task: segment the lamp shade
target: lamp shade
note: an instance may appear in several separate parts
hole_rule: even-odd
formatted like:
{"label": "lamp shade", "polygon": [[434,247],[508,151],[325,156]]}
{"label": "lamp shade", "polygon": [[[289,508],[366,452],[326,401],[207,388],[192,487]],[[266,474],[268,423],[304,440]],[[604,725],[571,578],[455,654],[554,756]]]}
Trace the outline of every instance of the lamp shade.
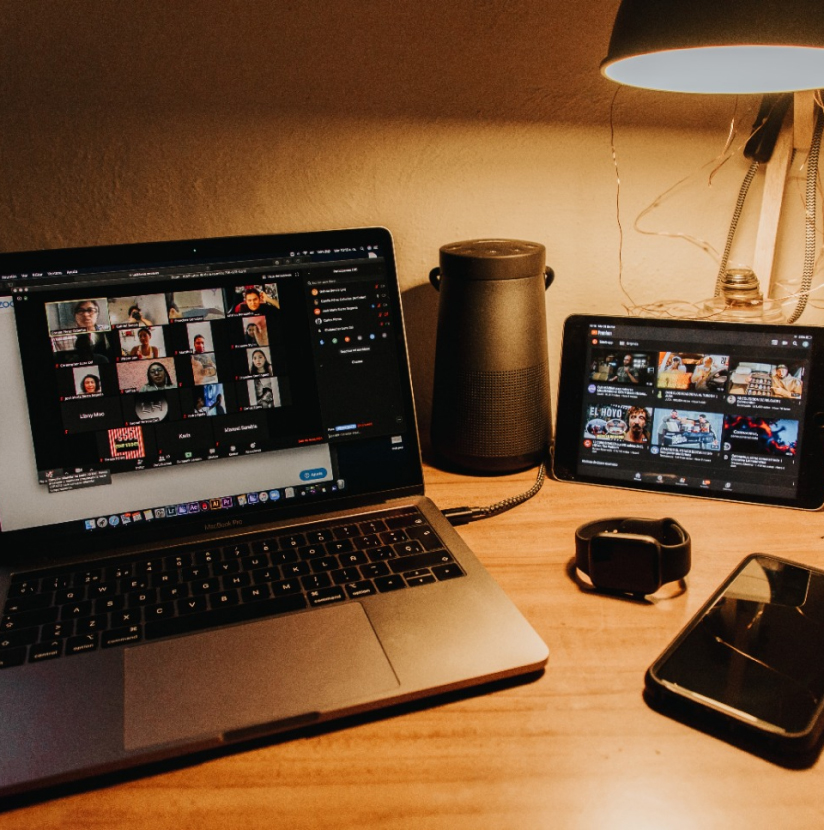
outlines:
{"label": "lamp shade", "polygon": [[622,0],[615,22],[607,58],[602,62],[601,71],[607,77],[622,84],[666,91],[721,93],[758,93],[808,90],[824,88],[824,3],[820,0]]}

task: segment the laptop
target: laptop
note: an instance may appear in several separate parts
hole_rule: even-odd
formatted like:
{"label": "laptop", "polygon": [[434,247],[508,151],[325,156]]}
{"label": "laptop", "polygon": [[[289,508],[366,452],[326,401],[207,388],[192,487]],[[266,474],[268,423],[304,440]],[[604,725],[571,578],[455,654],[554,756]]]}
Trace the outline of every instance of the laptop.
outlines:
{"label": "laptop", "polygon": [[384,228],[368,228],[8,254],[0,255],[0,458],[0,701],[0,796],[274,734],[423,697],[541,670],[548,658],[545,645],[425,494],[392,239]]}

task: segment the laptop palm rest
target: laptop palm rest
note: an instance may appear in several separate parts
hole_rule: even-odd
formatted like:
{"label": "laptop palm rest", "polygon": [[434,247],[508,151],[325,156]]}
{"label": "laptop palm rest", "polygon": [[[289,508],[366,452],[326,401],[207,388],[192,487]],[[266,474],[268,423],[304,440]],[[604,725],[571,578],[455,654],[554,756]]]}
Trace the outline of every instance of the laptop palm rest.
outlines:
{"label": "laptop palm rest", "polygon": [[363,608],[358,602],[287,616],[130,648],[125,655],[124,743],[126,751],[246,730],[260,724],[271,724],[274,732],[278,722],[327,711],[398,688],[398,680]]}

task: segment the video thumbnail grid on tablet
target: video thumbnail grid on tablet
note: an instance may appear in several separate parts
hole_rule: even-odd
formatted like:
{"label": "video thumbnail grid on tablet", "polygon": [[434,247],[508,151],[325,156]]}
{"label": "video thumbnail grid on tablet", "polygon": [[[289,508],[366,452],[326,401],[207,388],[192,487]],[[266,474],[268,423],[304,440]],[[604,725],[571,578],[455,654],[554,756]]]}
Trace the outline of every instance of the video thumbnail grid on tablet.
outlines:
{"label": "video thumbnail grid on tablet", "polygon": [[771,467],[777,472],[797,454],[800,419],[803,409],[805,362],[786,363],[768,356],[744,359],[728,353],[672,351],[617,350],[613,348],[592,347],[585,401],[583,448],[593,454],[649,454],[668,461],[716,461],[712,456],[720,455],[731,466]]}
{"label": "video thumbnail grid on tablet", "polygon": [[276,283],[263,285],[197,289],[179,292],[116,296],[90,296],[77,300],[44,303],[62,429],[67,443],[74,437],[94,435],[97,450],[90,462],[106,464],[114,472],[167,464],[205,455],[223,455],[265,447],[269,434],[265,411],[290,405],[289,367],[279,322],[280,303]]}

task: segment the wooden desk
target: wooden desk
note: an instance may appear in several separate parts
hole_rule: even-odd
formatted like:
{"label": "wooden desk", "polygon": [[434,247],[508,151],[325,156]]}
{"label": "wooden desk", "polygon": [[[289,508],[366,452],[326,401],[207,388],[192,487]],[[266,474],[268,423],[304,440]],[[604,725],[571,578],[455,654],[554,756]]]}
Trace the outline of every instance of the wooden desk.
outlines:
{"label": "wooden desk", "polygon": [[[537,497],[504,515],[461,527],[460,532],[550,646],[548,671],[535,682],[371,720],[245,751],[0,814],[0,830],[16,828],[152,828],[207,830],[211,828],[348,828],[541,828],[742,828],[819,827],[824,810],[824,766],[798,771],[784,769],[651,711],[641,698],[645,669],[744,554],[758,549],[824,567],[824,520],[817,514],[548,482]],[[693,567],[685,594],[653,605],[584,593],[568,575],[575,528],[585,520],[625,514],[677,517],[693,535]],[[484,505],[526,489],[533,480],[533,472],[500,478],[465,478],[427,469],[430,495],[439,506]]]}

